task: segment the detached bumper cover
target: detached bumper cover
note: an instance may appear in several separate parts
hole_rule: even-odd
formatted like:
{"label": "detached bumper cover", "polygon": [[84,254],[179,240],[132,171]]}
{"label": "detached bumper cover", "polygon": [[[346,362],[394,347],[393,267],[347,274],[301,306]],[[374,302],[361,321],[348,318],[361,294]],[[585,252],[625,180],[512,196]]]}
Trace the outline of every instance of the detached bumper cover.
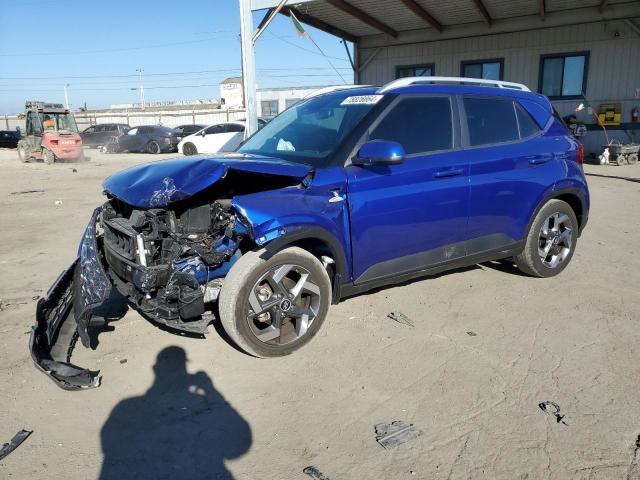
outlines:
{"label": "detached bumper cover", "polygon": [[95,226],[101,209],[97,208],[94,212],[81,241],[78,258],[58,278],[49,290],[45,298],[39,300],[36,311],[36,322],[32,329],[29,346],[32,358],[37,368],[47,375],[60,387],[67,390],[77,390],[97,387],[100,383],[99,371],[93,371],[70,364],[70,357],[79,336],[84,346],[89,346],[88,325],[93,309],[98,308],[107,298],[112,287],[99,258]]}

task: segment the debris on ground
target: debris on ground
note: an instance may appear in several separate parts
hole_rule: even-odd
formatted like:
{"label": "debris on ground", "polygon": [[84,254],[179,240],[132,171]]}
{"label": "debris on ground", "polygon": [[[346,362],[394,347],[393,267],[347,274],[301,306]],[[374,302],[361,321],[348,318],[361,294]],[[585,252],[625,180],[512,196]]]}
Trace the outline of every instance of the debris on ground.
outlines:
{"label": "debris on ground", "polygon": [[312,466],[309,466],[303,469],[303,473],[316,480],[331,480],[326,476],[319,471],[316,467]]}
{"label": "debris on ground", "polygon": [[467,331],[466,334],[470,336],[477,336],[477,333],[472,331]]}
{"label": "debris on ground", "polygon": [[407,325],[413,327],[414,325],[413,321],[401,312],[391,312],[387,317],[399,323]]}
{"label": "debris on ground", "polygon": [[125,358],[126,359],[122,359],[118,362],[121,364],[123,364],[127,363],[128,360]]}
{"label": "debris on ground", "polygon": [[77,173],[77,169],[75,168],[73,168],[72,171],[72,173]]}
{"label": "debris on ground", "polygon": [[407,424],[401,421],[394,421],[389,424],[380,423],[375,425],[376,439],[377,442],[386,449],[395,448],[402,444],[415,439],[422,435],[422,431],[416,429],[413,424]]}
{"label": "debris on ground", "polygon": [[22,430],[17,433],[9,442],[4,444],[0,449],[0,460],[4,459],[8,455],[12,452],[26,440],[34,431]]}
{"label": "debris on ground", "polygon": [[565,425],[569,425],[564,421],[565,415],[560,415],[560,409],[559,405],[553,402],[549,401],[539,403],[538,407],[544,412],[554,416],[556,419],[556,423],[561,423]]}
{"label": "debris on ground", "polygon": [[59,206],[63,204],[62,200],[57,200],[53,203],[57,206]]}
{"label": "debris on ground", "polygon": [[28,190],[11,192],[10,195],[22,195],[34,193],[44,193],[44,189],[35,189],[31,190]]}

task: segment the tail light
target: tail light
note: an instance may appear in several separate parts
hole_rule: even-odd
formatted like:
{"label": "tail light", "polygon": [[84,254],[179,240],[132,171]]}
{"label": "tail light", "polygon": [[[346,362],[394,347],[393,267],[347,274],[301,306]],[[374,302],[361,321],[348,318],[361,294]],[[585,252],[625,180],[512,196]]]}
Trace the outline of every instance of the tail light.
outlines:
{"label": "tail light", "polygon": [[582,167],[584,163],[584,147],[582,143],[579,143],[578,145],[577,156],[577,163]]}
{"label": "tail light", "polygon": [[50,143],[53,145],[58,145],[59,141],[58,139],[53,139],[49,141],[51,142]]}

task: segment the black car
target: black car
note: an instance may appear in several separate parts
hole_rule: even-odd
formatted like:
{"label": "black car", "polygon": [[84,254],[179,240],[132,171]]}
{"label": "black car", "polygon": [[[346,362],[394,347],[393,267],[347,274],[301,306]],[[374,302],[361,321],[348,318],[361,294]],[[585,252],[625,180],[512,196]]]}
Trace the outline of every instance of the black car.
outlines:
{"label": "black car", "polygon": [[174,133],[178,139],[178,141],[187,136],[195,133],[205,128],[208,125],[192,124],[188,124],[186,125],[181,125],[174,128]]}
{"label": "black car", "polygon": [[106,123],[108,124],[92,125],[80,133],[84,146],[93,147],[103,146],[109,143],[114,137],[118,137],[127,133],[132,128],[127,124]]}
{"label": "black car", "polygon": [[21,135],[19,131],[15,130],[11,131],[0,131],[0,148],[16,148],[19,140],[21,139]]}
{"label": "black car", "polygon": [[178,138],[171,128],[160,126],[141,126],[131,128],[126,134],[117,138],[117,146],[114,150],[122,152],[126,151],[131,152],[144,152],[152,154],[157,154],[163,152],[173,152],[177,151]]}

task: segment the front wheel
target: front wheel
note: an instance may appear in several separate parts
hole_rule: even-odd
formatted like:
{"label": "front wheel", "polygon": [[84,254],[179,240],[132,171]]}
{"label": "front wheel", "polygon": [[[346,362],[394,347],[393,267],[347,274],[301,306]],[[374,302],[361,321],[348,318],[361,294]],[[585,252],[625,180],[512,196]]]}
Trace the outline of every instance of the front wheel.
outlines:
{"label": "front wheel", "polygon": [[516,264],[521,271],[530,275],[538,277],[552,277],[564,270],[570,261],[575,251],[578,233],[578,224],[576,216],[572,208],[566,202],[555,199],[546,203],[536,216],[530,227],[523,252],[515,257]]}
{"label": "front wheel", "polygon": [[155,141],[150,141],[147,145],[146,149],[147,153],[152,154],[159,154],[161,151],[160,145]]}
{"label": "front wheel", "polygon": [[224,280],[218,303],[221,322],[226,332],[237,345],[251,355],[264,358],[288,355],[309,342],[318,331],[325,320],[331,299],[331,284],[326,270],[317,258],[301,248],[291,247],[271,255],[265,249],[247,252],[238,260]]}
{"label": "front wheel", "polygon": [[17,150],[18,156],[21,163],[24,163],[30,160],[30,151],[28,147],[25,143],[21,141],[21,142],[18,143]]}
{"label": "front wheel", "polygon": [[183,145],[183,154],[187,156],[194,155],[198,154],[197,148],[193,143],[189,142]]}

